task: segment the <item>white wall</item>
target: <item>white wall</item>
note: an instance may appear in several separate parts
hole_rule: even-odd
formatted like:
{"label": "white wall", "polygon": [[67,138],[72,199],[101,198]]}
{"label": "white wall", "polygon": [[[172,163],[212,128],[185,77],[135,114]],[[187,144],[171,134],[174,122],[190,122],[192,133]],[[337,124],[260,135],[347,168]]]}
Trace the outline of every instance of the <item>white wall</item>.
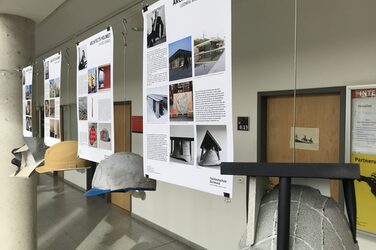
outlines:
{"label": "white wall", "polygon": [[[257,92],[261,91],[294,89],[294,45],[294,0],[233,0],[233,97],[234,129],[237,116],[250,116],[250,132],[234,132],[234,152],[236,161],[257,161]],[[297,88],[325,87],[369,83],[376,83],[376,33],[374,27],[376,16],[373,12],[376,8],[376,1],[370,0],[355,1],[351,0],[317,0],[313,1],[298,1],[298,75]],[[231,203],[226,203],[223,198],[158,181],[157,192],[148,192],[146,201],[133,200],[133,212],[138,215],[208,249],[224,250],[237,249],[238,242],[245,226],[245,200],[246,189],[243,178],[234,178],[234,194]],[[142,115],[142,32],[136,32],[128,28],[127,47],[124,51],[121,33],[122,27],[121,18],[131,14],[123,13],[90,30],[80,37],[89,36],[109,25],[113,26],[115,34],[114,85],[115,100],[132,100],[132,115]],[[86,26],[94,23],[130,1],[117,1],[82,0],[80,1],[68,1],[36,29],[36,46],[37,55],[52,48],[60,42]],[[71,47],[72,68],[70,77],[69,96],[64,103],[75,103],[75,50],[74,41],[68,41],[64,46]],[[360,249],[376,249],[376,239],[364,236],[359,236]],[[142,155],[142,134],[132,134],[132,150]],[[128,19],[129,27],[141,25],[141,13]],[[318,183],[324,193],[328,191],[324,184]]]}

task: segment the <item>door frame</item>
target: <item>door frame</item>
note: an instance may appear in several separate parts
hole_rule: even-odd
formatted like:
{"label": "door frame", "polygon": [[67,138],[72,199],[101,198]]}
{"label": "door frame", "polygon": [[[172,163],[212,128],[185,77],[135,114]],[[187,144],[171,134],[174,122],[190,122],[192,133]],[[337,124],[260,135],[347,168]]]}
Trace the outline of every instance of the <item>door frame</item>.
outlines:
{"label": "door frame", "polygon": [[[257,162],[266,162],[266,153],[267,147],[266,143],[267,139],[267,99],[270,97],[274,97],[295,96],[304,95],[327,94],[339,94],[340,102],[340,107],[339,114],[340,112],[339,123],[339,156],[338,163],[346,163],[345,154],[346,126],[346,86],[340,86],[338,87],[312,88],[306,89],[288,90],[272,91],[258,92],[257,123]],[[343,209],[343,190],[342,185],[339,185],[338,196],[338,203],[341,209]],[[333,191],[331,188],[331,193]]]}
{"label": "door frame", "polygon": [[[258,92],[257,122],[257,162],[266,162],[266,138],[267,102],[267,97],[273,97],[294,96],[294,90],[282,90],[280,91],[272,91]],[[346,86],[341,86],[337,87],[316,88],[302,89],[296,89],[296,96],[302,95],[327,94],[339,94],[340,98],[340,111],[339,126],[340,130],[339,132],[340,136],[339,141],[339,163],[345,163],[345,152],[346,118]]]}

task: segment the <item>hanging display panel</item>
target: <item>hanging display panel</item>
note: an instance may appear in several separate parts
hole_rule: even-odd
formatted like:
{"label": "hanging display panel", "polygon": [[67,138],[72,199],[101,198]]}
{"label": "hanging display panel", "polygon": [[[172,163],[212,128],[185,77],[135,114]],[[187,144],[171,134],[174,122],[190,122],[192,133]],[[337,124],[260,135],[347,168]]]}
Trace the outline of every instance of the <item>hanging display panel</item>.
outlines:
{"label": "hanging display panel", "polygon": [[152,178],[218,195],[231,196],[233,177],[220,175],[220,162],[233,161],[232,99],[231,30],[231,1],[201,0],[192,1],[188,0],[179,1],[161,0],[149,7],[144,16],[143,92],[144,136],[144,172]]}
{"label": "hanging display panel", "polygon": [[61,141],[61,129],[60,108],[61,86],[61,53],[59,52],[44,60],[44,73],[43,77],[44,81],[44,141],[47,146],[51,146]]}
{"label": "hanging display panel", "polygon": [[78,132],[78,153],[79,157],[85,159],[99,163],[100,161],[114,153],[114,133],[113,90],[113,33],[111,27],[77,44],[77,110]]}
{"label": "hanging display panel", "polygon": [[32,137],[32,92],[33,70],[33,66],[29,66],[22,69],[22,106],[23,128],[23,136],[26,137]]}
{"label": "hanging display panel", "polygon": [[355,182],[355,186],[357,203],[357,227],[358,229],[369,233],[376,234],[376,213],[373,211],[376,206],[376,85],[369,85],[367,86],[356,86],[348,87],[348,104],[350,105],[348,108],[348,117],[351,117],[351,126],[349,130],[348,136],[350,140],[349,147],[349,153],[348,157],[352,163],[358,163],[360,166],[360,170],[361,178]]}

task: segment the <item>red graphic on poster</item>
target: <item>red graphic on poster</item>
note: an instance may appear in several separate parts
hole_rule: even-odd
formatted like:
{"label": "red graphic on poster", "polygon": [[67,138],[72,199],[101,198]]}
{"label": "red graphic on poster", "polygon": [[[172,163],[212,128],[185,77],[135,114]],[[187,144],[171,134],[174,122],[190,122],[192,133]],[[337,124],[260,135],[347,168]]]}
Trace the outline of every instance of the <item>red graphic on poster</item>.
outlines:
{"label": "red graphic on poster", "polygon": [[91,145],[94,145],[96,141],[97,137],[97,134],[96,129],[93,125],[90,130],[89,140]]}

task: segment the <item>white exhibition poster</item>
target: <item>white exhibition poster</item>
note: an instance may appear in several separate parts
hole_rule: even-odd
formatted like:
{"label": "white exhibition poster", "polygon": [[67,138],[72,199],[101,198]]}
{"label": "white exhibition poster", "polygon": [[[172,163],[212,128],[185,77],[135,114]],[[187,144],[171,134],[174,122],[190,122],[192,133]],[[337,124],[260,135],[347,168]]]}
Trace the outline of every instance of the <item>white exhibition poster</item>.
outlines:
{"label": "white exhibition poster", "polygon": [[362,89],[352,90],[351,94],[352,100],[352,105],[351,103],[352,111],[352,131],[351,139],[352,143],[352,152],[357,153],[375,155],[376,149],[376,88],[371,88],[369,89]]}
{"label": "white exhibition poster", "polygon": [[161,0],[148,7],[144,15],[143,89],[144,138],[143,136],[144,172],[151,178],[222,196],[231,196],[233,177],[220,174],[220,163],[233,161],[232,99],[231,31],[231,0],[183,0],[179,1]]}
{"label": "white exhibition poster", "polygon": [[23,130],[23,136],[26,137],[32,137],[32,90],[33,70],[33,66],[29,66],[22,69],[22,108]]}
{"label": "white exhibition poster", "polygon": [[78,132],[78,156],[81,158],[100,163],[99,162],[114,153],[114,122],[113,99],[113,33],[111,28],[106,29],[77,44],[77,110]]}
{"label": "white exhibition poster", "polygon": [[60,108],[61,86],[61,53],[59,52],[49,57],[44,60],[44,125],[44,141],[47,146],[51,146],[61,141],[61,129]]}

